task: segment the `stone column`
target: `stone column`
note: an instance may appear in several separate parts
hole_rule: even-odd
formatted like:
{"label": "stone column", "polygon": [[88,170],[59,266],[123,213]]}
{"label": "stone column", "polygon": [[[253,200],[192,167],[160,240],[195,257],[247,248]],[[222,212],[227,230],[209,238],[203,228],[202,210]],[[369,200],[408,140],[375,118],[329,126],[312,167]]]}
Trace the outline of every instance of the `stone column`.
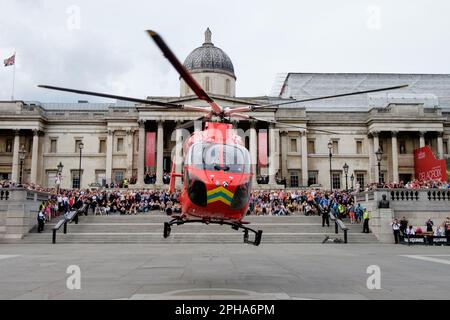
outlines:
{"label": "stone column", "polygon": [[284,130],[280,132],[281,136],[281,168],[283,179],[284,177],[287,181],[288,179],[288,164],[287,166],[288,158],[288,131]]}
{"label": "stone column", "polygon": [[249,145],[251,161],[251,170],[253,174],[252,181],[253,186],[257,186],[257,136],[256,127],[255,129],[256,122],[251,120],[250,123],[250,134]]}
{"label": "stone column", "polygon": [[392,134],[392,163],[393,167],[392,176],[393,182],[399,182],[399,178],[398,161],[398,153],[397,136],[398,132],[397,131],[393,131]]}
{"label": "stone column", "polygon": [[372,134],[369,134],[368,137],[369,141],[368,146],[369,144],[369,179],[370,183],[371,183],[375,182],[374,167],[375,167],[374,162],[374,145],[373,138]]}
{"label": "stone column", "polygon": [[14,130],[14,140],[13,153],[12,174],[11,180],[14,182],[18,182],[19,178],[19,165],[20,167],[19,160],[20,139],[20,130]]}
{"label": "stone column", "polygon": [[133,156],[134,152],[133,148],[134,144],[133,142],[134,134],[134,130],[130,129],[126,131],[127,136],[127,140],[126,142],[127,146],[126,150],[127,154],[127,169],[126,176],[130,179],[132,178],[133,174]]}
{"label": "stone column", "polygon": [[113,154],[113,147],[114,131],[112,130],[108,130],[106,145],[107,150],[106,151],[106,162],[105,166],[106,170],[105,175],[106,173],[106,183],[109,184],[112,182],[112,174]]}
{"label": "stone column", "polygon": [[[175,172],[180,174],[182,173],[183,151],[183,139],[182,130],[184,130],[180,128],[176,128],[175,138],[176,142],[175,149],[175,158],[174,156],[175,164]],[[182,184],[180,178],[177,178],[175,184],[177,188],[180,188]],[[180,124],[177,120],[176,125],[177,126]]]}
{"label": "stone column", "polygon": [[302,156],[301,160],[302,164],[302,185],[307,187],[308,183],[308,176],[309,178],[308,171],[308,160],[307,141],[307,133],[308,132],[304,131],[301,134],[301,148]]}
{"label": "stone column", "polygon": [[440,159],[444,159],[444,155],[443,138],[443,132],[438,132],[437,140],[438,154],[438,158]]}
{"label": "stone column", "polygon": [[419,142],[420,140],[419,144],[420,148],[426,147],[425,146],[425,137],[426,131],[420,131],[419,134],[420,139]]}
{"label": "stone column", "polygon": [[38,161],[39,155],[38,153],[39,149],[39,131],[37,130],[33,130],[32,154],[31,165],[31,171],[30,182],[34,184],[38,183],[37,182]]}
{"label": "stone column", "polygon": [[145,121],[140,119],[139,124],[139,147],[138,162],[138,166],[137,171],[138,169],[137,185],[141,185],[140,186],[144,185],[145,165],[145,133],[146,135],[145,128]]}
{"label": "stone column", "polygon": [[164,124],[163,120],[158,122],[157,137],[157,155],[156,164],[157,168],[156,173],[156,184],[162,186],[163,184],[163,162],[164,156],[163,158],[164,148]]}
{"label": "stone column", "polygon": [[374,169],[375,175],[374,173],[375,180],[374,182],[378,183],[379,179],[378,164],[378,163],[375,152],[376,153],[379,149],[380,148],[379,141],[379,134],[378,132],[374,132],[372,133],[373,137],[373,141],[374,145],[373,147],[374,151],[372,155],[371,156],[373,157],[375,166],[375,171]]}
{"label": "stone column", "polygon": [[273,123],[270,127],[269,132],[269,147],[270,151],[269,166],[269,185],[276,185],[276,181],[275,176],[279,168],[279,154],[277,146],[277,144],[279,140],[279,129],[275,129]]}

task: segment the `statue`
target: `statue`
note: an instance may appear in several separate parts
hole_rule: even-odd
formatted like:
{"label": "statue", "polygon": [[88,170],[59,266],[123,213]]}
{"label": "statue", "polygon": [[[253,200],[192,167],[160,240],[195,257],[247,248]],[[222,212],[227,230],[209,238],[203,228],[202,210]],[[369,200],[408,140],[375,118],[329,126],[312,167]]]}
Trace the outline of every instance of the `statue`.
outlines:
{"label": "statue", "polygon": [[387,201],[387,197],[384,193],[382,196],[382,199],[379,203],[378,208],[390,208],[390,204],[388,200]]}

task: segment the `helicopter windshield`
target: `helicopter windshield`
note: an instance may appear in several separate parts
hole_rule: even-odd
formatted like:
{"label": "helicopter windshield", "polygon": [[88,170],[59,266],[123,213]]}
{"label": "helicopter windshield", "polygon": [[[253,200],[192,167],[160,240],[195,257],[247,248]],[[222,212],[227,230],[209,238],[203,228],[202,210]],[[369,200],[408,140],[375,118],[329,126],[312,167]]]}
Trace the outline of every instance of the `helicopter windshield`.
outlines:
{"label": "helicopter windshield", "polygon": [[250,159],[249,152],[241,146],[237,145],[218,144],[206,143],[197,143],[191,147],[188,155],[187,164],[199,169],[215,171],[224,170],[222,171],[237,173],[250,173]]}

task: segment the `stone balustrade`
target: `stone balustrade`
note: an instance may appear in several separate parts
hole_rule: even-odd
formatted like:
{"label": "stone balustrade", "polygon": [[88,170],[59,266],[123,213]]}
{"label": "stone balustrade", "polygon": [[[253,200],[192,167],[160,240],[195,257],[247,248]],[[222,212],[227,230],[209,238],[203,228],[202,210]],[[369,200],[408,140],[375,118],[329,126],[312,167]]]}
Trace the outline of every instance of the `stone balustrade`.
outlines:
{"label": "stone balustrade", "polygon": [[[436,226],[441,224],[450,214],[450,190],[444,189],[378,189],[373,191],[359,193],[355,195],[355,201],[368,209],[371,217],[371,228],[373,232],[381,241],[389,243],[393,241],[392,231],[390,224],[394,218],[400,219],[404,217],[408,220],[410,225],[417,227],[418,226],[424,227],[427,220],[431,218],[434,222]],[[390,209],[379,209],[378,204],[384,194],[390,203]]]}

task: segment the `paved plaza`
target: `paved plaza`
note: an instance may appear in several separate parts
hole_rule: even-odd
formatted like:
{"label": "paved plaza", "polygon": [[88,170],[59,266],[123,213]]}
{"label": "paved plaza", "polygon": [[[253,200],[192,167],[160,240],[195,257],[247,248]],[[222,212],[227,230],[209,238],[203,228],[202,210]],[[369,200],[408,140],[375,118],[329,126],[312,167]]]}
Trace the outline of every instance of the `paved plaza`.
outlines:
{"label": "paved plaza", "polygon": [[[450,296],[450,247],[413,247],[376,244],[345,245],[329,244],[264,244],[259,247],[237,244],[58,244],[54,245],[11,244],[0,246],[0,299],[444,299]],[[81,273],[81,290],[69,290],[66,283],[71,274],[65,273],[70,265],[79,265]],[[367,267],[378,265],[381,271],[381,290],[371,290],[367,289],[367,280],[371,275],[367,273]]]}

